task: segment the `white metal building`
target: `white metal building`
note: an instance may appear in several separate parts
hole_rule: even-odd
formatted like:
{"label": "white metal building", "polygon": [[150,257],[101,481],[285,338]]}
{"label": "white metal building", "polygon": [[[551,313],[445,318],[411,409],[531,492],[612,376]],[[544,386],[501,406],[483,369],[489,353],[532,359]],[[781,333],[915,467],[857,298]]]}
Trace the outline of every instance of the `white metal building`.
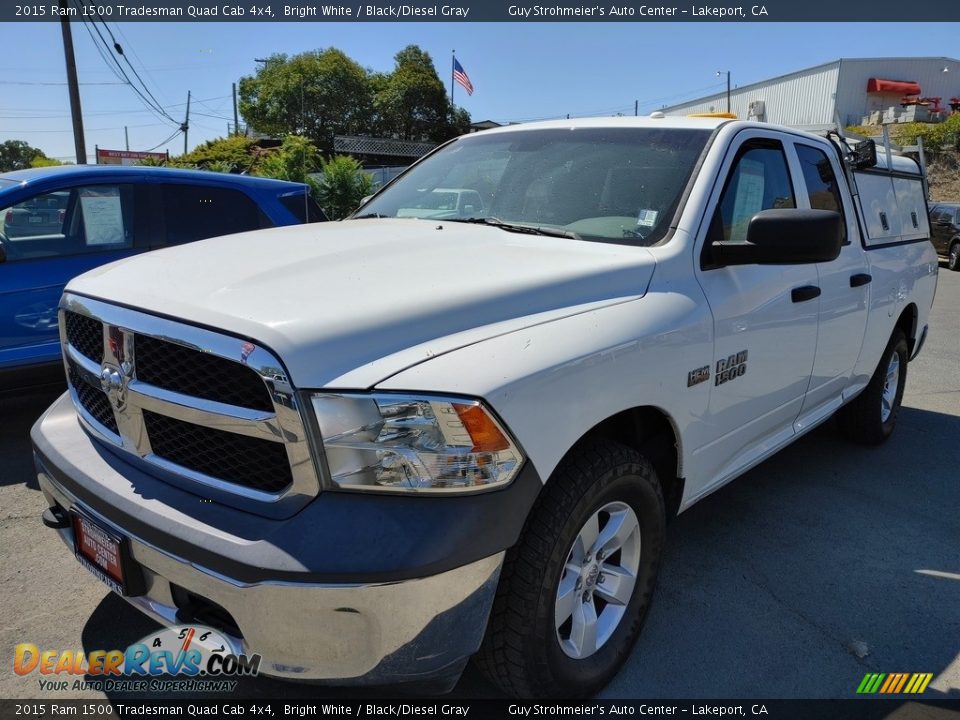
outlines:
{"label": "white metal building", "polygon": [[[892,106],[899,108],[903,95],[942,98],[942,106],[948,114],[950,98],[960,96],[960,61],[945,57],[920,58],[844,58],[759,82],[730,89],[731,111],[742,119],[756,119],[788,125],[814,125],[834,122],[835,112],[846,126],[860,124],[863,117],[875,111],[883,111]],[[726,90],[716,94],[664,108],[663,113],[670,115],[726,111]]]}

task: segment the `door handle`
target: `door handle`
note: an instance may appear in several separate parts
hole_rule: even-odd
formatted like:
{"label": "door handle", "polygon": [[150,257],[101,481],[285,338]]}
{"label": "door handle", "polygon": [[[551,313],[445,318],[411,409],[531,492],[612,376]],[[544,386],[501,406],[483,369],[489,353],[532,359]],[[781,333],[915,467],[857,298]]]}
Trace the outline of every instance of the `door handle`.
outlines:
{"label": "door handle", "polygon": [[797,303],[804,302],[819,297],[821,293],[821,289],[819,287],[810,285],[794,288],[791,292],[791,296],[792,302]]}
{"label": "door handle", "polygon": [[849,283],[851,288],[856,288],[868,284],[872,281],[872,277],[870,274],[862,273],[858,273],[850,276]]}

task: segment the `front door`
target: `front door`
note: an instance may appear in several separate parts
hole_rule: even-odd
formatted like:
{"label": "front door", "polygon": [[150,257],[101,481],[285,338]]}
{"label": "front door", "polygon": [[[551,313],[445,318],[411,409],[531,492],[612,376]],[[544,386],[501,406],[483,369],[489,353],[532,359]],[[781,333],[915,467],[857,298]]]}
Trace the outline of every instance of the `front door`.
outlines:
{"label": "front door", "polygon": [[697,246],[700,253],[697,274],[713,315],[715,339],[710,381],[712,385],[707,417],[707,443],[694,451],[695,475],[701,487],[691,489],[694,495],[701,495],[764,458],[793,434],[793,422],[799,414],[814,363],[819,308],[817,264],[711,266],[708,245],[714,242],[745,243],[748,220],[760,210],[797,207],[794,177],[783,145],[776,135],[760,129],[742,132],[728,153],[721,187],[715,190]]}

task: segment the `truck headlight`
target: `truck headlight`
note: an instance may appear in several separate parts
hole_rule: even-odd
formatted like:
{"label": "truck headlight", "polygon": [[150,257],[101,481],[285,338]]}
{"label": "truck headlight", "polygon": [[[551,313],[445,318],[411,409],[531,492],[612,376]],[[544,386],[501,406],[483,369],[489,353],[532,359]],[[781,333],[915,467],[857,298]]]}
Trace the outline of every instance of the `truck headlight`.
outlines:
{"label": "truck headlight", "polygon": [[316,393],[311,398],[320,429],[327,463],[332,480],[343,489],[459,492],[485,489],[506,485],[514,478],[523,461],[523,455],[505,429],[480,401],[469,399],[391,394]]}

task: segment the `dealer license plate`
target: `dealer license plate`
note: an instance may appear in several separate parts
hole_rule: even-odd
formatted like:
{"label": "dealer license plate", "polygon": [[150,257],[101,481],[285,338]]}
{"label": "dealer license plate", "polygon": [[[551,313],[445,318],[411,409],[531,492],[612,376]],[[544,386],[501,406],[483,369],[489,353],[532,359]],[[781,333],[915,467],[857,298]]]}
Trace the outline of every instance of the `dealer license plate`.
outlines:
{"label": "dealer license plate", "polygon": [[85,515],[71,510],[71,517],[74,533],[75,553],[79,562],[114,591],[122,595],[127,595],[124,567],[125,539],[121,536]]}

